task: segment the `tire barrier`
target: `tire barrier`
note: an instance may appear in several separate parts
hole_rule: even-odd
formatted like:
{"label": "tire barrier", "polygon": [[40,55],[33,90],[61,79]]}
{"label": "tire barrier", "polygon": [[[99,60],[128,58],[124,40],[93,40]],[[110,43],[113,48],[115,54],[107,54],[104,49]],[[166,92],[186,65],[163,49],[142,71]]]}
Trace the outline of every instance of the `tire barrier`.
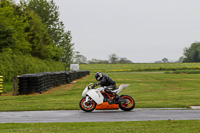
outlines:
{"label": "tire barrier", "polygon": [[77,79],[79,79],[88,75],[90,75],[90,71],[63,71],[59,72],[49,72],[33,74],[26,74],[19,76],[18,76],[19,94],[31,94],[37,92],[37,93],[41,93],[48,90],[49,89],[53,87],[55,87],[64,84],[68,84]]}
{"label": "tire barrier", "polygon": [[3,76],[0,76],[0,96],[3,92]]}

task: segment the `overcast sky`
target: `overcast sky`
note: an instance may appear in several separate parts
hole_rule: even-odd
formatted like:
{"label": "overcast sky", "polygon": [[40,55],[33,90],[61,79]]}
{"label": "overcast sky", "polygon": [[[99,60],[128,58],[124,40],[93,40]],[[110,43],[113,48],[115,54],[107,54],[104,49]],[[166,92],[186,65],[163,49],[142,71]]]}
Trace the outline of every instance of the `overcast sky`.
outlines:
{"label": "overcast sky", "polygon": [[88,59],[94,58],[107,60],[109,55],[114,53],[120,57],[125,57],[135,62],[154,62],[167,58],[171,61],[177,61],[183,54],[183,49],[190,46],[194,41],[200,41],[200,0],[53,0],[59,7],[61,21],[65,23],[66,30],[70,30],[72,34],[73,43],[75,43],[75,50],[78,51]]}

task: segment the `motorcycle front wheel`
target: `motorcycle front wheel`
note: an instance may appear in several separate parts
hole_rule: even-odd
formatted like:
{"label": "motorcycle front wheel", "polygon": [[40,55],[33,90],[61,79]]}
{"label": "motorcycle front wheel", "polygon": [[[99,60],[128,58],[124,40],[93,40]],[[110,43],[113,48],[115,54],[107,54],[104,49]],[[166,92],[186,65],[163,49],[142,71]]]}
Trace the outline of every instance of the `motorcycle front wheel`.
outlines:
{"label": "motorcycle front wheel", "polygon": [[86,97],[84,97],[84,99],[83,97],[79,103],[80,108],[84,111],[86,112],[90,112],[94,110],[96,106],[96,104],[93,100],[91,101],[86,102]]}
{"label": "motorcycle front wheel", "polygon": [[132,110],[135,106],[135,101],[132,97],[127,95],[123,95],[122,97],[121,95],[121,98],[125,99],[129,102],[125,103],[120,103],[119,105],[120,109],[125,110],[123,111],[128,111]]}

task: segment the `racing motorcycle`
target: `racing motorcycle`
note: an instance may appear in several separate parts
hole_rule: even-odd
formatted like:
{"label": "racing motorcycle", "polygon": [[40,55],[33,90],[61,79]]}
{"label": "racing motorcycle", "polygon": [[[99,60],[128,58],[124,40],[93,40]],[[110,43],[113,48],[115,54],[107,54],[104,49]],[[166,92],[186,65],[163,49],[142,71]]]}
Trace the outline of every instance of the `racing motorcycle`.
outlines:
{"label": "racing motorcycle", "polygon": [[[92,84],[91,82],[84,90],[82,94],[82,97],[84,97],[80,100],[79,105],[82,110],[86,112],[90,112],[94,110],[94,109],[99,110],[115,109],[119,109],[119,108],[125,111],[129,111],[132,110],[135,106],[135,101],[131,96],[127,95],[123,95],[119,96],[120,97],[116,99],[114,94],[107,93],[104,91],[104,87],[100,87],[96,89],[91,88]],[[123,84],[125,85],[120,85],[118,89],[114,90],[113,89],[113,93],[119,94],[122,90],[129,86],[129,84]]]}

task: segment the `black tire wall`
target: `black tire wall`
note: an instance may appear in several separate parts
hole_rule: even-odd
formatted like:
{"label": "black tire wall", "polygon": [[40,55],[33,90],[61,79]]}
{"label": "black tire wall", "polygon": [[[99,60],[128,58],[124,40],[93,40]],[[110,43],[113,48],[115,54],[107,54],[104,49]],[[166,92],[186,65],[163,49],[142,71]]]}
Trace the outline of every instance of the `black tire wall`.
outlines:
{"label": "black tire wall", "polygon": [[53,87],[55,87],[64,84],[68,84],[77,79],[80,79],[88,75],[90,75],[90,71],[63,71],[59,72],[48,72],[32,74],[25,74],[18,77],[19,93],[20,94],[26,95],[27,94],[37,93],[41,93],[48,90],[49,89]]}

